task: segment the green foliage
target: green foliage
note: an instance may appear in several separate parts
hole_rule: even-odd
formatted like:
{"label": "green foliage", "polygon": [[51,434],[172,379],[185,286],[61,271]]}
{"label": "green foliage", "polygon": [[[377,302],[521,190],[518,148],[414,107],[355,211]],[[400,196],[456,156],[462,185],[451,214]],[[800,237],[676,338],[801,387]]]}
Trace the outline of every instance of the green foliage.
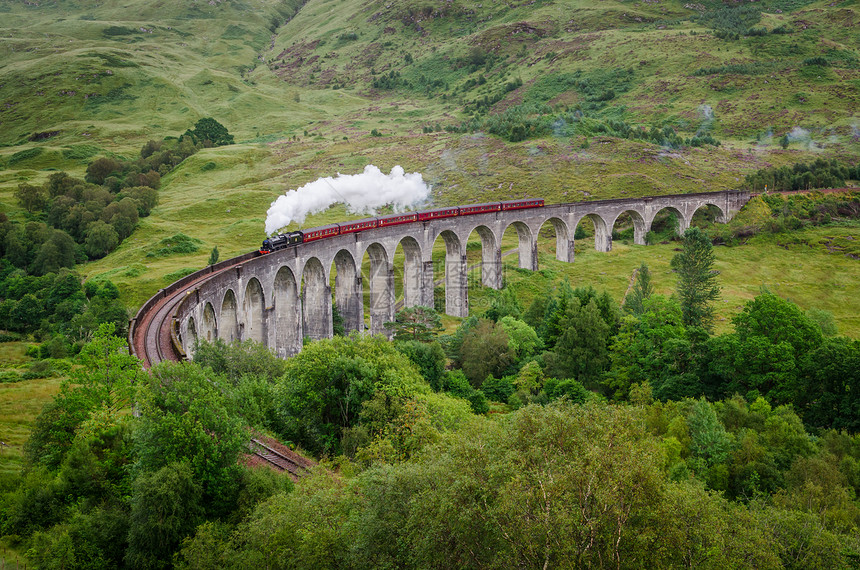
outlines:
{"label": "green foliage", "polygon": [[237,462],[239,454],[245,449],[247,438],[228,392],[200,368],[189,363],[174,363],[165,361],[152,368],[149,375],[138,386],[136,403],[140,416],[134,436],[137,453],[135,471],[139,474],[152,474],[161,471],[164,476],[177,470],[188,468],[194,484],[200,486],[201,499],[200,506],[208,516],[222,516],[234,508],[240,484],[241,469]]}
{"label": "green foliage", "polygon": [[281,377],[286,369],[286,361],[277,357],[273,352],[263,344],[250,340],[227,343],[220,339],[210,342],[200,338],[194,349],[194,362],[203,368],[210,368],[214,373],[224,376],[234,383],[246,375],[261,377],[272,382]]}
{"label": "green foliage", "polygon": [[510,378],[506,376],[501,378],[497,378],[490,376],[484,380],[481,386],[481,390],[486,396],[490,400],[503,403],[507,402],[513,394],[515,390],[514,384]]}
{"label": "green foliage", "polygon": [[548,375],[566,379],[576,379],[583,383],[591,383],[597,380],[608,366],[609,360],[607,344],[609,339],[610,328],[601,316],[596,301],[593,299],[583,306],[577,296],[570,301],[560,323],[561,333],[552,351],[544,356]]}
{"label": "green foliage", "polygon": [[609,355],[612,365],[602,379],[602,383],[609,388],[611,398],[622,401],[630,398],[630,390],[637,384],[649,383],[656,398],[662,400],[695,397],[701,394],[703,389],[699,379],[696,358],[695,336],[690,333],[684,325],[681,307],[676,300],[657,295],[644,301],[641,314],[625,318],[617,335],[611,341]]}
{"label": "green foliage", "polygon": [[508,345],[512,352],[517,363],[535,355],[541,346],[541,342],[534,329],[523,321],[510,316],[504,316],[497,322],[501,325],[508,337]]}
{"label": "green foliage", "polygon": [[503,325],[482,319],[465,333],[460,347],[458,361],[466,377],[475,388],[479,388],[484,380],[489,376],[500,376],[515,360],[515,350],[511,348],[509,337]]}
{"label": "green foliage", "polygon": [[146,255],[155,258],[178,254],[185,254],[196,253],[199,249],[199,245],[203,243],[200,239],[190,237],[182,233],[178,233],[170,237],[164,238],[157,243],[154,249],[149,250]]}
{"label": "green foliage", "polygon": [[33,465],[43,465],[54,470],[62,463],[73,442],[78,429],[98,410],[108,414],[116,414],[124,407],[129,405],[134,385],[143,376],[139,360],[128,354],[126,340],[114,335],[115,327],[111,322],[99,326],[92,339],[81,351],[80,360],[83,367],[76,369],[71,378],[62,383],[60,393],[42,410],[25,448],[28,462]]}
{"label": "green foliage", "polygon": [[559,115],[553,121],[552,128],[557,135],[568,136],[580,135],[591,136],[599,136],[604,135],[633,140],[639,140],[670,148],[677,149],[688,147],[700,147],[706,145],[719,146],[720,142],[712,136],[706,132],[699,132],[691,138],[683,138],[678,134],[673,126],[668,125],[660,126],[654,125],[649,129],[644,126],[637,126],[631,125],[620,119],[603,119],[589,116],[578,111]]}
{"label": "green foliage", "polygon": [[87,254],[90,258],[95,259],[103,257],[116,248],[120,240],[117,231],[110,225],[100,220],[96,220],[88,225],[85,246]]}
{"label": "green foliage", "polygon": [[21,182],[15,192],[15,197],[21,207],[25,209],[28,213],[34,213],[43,210],[47,202],[47,198],[46,194],[42,188]]}
{"label": "green foliage", "polygon": [[316,453],[336,453],[340,452],[342,431],[357,424],[362,404],[377,392],[382,392],[393,398],[406,398],[429,391],[429,387],[413,364],[389,343],[379,338],[349,336],[319,341],[306,345],[300,353],[287,361],[284,375],[278,383],[276,389],[282,432],[285,437]]}
{"label": "green foliage", "polygon": [[394,321],[384,323],[385,328],[393,332],[394,341],[404,341],[408,340],[426,342],[430,342],[441,328],[441,317],[433,308],[421,306],[411,306],[398,311]]}
{"label": "green foliage", "polygon": [[462,370],[448,370],[444,372],[442,379],[442,389],[457,398],[460,398],[469,402],[473,413],[478,414],[484,414],[488,412],[489,408],[486,397],[482,391],[477,390],[472,386]]}
{"label": "green foliage", "polygon": [[724,75],[759,75],[771,73],[780,68],[776,62],[757,62],[753,63],[749,63],[729,64],[718,66],[700,68],[693,72],[693,76]]}
{"label": "green foliage", "polygon": [[43,154],[44,150],[42,147],[34,147],[28,149],[22,150],[15,153],[10,156],[7,162],[8,166],[13,166],[19,163],[27,161],[38,157]]}
{"label": "green foliage", "polygon": [[682,251],[674,256],[671,263],[672,268],[678,273],[678,283],[677,288],[685,325],[699,327],[709,331],[713,329],[714,311],[711,303],[719,298],[720,289],[717,283],[718,272],[712,268],[715,260],[710,239],[695,226],[685,231]]}
{"label": "green foliage", "polygon": [[209,264],[207,265],[213,265],[217,263],[219,258],[219,252],[217,246],[213,247],[212,251],[210,253],[209,259],[207,263]]}
{"label": "green foliage", "polygon": [[548,74],[543,76],[531,86],[525,98],[525,102],[547,103],[559,95],[571,89],[576,90],[582,97],[581,109],[588,111],[600,109],[617,96],[629,91],[633,84],[634,74],[632,70],[620,68],[613,69],[599,69],[588,72],[579,71],[563,74]]}
{"label": "green foliage", "polygon": [[626,297],[624,301],[623,308],[626,312],[636,315],[641,315],[644,310],[644,302],[651,297],[654,292],[650,271],[647,265],[643,262],[636,271],[636,276],[632,291]]}
{"label": "green foliage", "polygon": [[714,30],[716,37],[723,39],[736,40],[743,36],[752,35],[759,35],[752,27],[761,20],[761,11],[759,7],[750,5],[734,7],[723,6],[713,10],[707,11],[698,16],[696,20]]}
{"label": "green foliage", "polygon": [[430,342],[430,343],[413,340],[395,342],[395,348],[400,352],[407,356],[418,368],[424,378],[433,390],[439,392],[442,388],[442,377],[445,371],[446,357],[442,346],[437,342]]}
{"label": "green foliage", "polygon": [[590,399],[591,394],[580,382],[571,379],[561,380],[550,378],[545,381],[544,388],[547,396],[552,400],[564,398],[571,403],[582,404]]}
{"label": "green foliage", "polygon": [[139,476],[135,481],[130,518],[129,546],[124,560],[130,567],[151,569],[170,568],[173,554],[178,548],[183,538],[189,536],[200,521],[203,510],[204,492],[196,481],[189,462],[170,462],[156,471]]}
{"label": "green foliage", "polygon": [[229,134],[228,129],[211,117],[200,118],[195,124],[194,128],[186,131],[183,136],[188,136],[193,140],[195,144],[201,143],[206,147],[229,145],[234,143],[234,136]]}
{"label": "green foliage", "polygon": [[87,339],[104,322],[113,322],[119,334],[123,334],[128,325],[128,316],[125,309],[115,296],[106,295],[104,291],[116,288],[108,280],[100,287],[91,284],[92,291],[87,290],[82,286],[80,276],[68,270],[62,270],[39,277],[31,276],[20,270],[13,271],[5,260],[0,265],[0,298],[4,299],[0,304],[0,328],[26,333],[36,333],[44,342],[33,355],[40,358],[62,358],[78,351],[80,346],[75,344]]}
{"label": "green foliage", "polygon": [[[822,188],[835,188],[845,186],[845,179],[856,179],[860,178],[858,167],[843,163],[836,159],[829,160],[818,158],[811,163],[796,163],[792,166],[771,167],[760,169],[754,173],[746,176],[744,182],[744,186],[760,192],[766,188],[771,191],[808,190]],[[787,136],[784,148],[788,146]]]}
{"label": "green foliage", "polygon": [[508,316],[518,319],[522,311],[519,301],[513,289],[505,287],[498,291],[492,289],[488,291],[490,298],[490,306],[483,316],[488,319],[498,321],[502,318]]}

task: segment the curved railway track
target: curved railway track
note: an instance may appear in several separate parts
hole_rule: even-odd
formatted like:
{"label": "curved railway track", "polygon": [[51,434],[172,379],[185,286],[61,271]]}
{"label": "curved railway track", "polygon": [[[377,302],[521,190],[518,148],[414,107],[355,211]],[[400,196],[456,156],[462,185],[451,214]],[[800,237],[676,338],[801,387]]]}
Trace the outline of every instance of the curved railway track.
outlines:
{"label": "curved railway track", "polygon": [[128,340],[132,353],[142,360],[146,369],[163,360],[178,361],[182,358],[172,337],[172,322],[174,311],[181,300],[203,282],[239,265],[260,253],[252,252],[201,270],[175,283],[152,298],[139,310],[130,327]]}

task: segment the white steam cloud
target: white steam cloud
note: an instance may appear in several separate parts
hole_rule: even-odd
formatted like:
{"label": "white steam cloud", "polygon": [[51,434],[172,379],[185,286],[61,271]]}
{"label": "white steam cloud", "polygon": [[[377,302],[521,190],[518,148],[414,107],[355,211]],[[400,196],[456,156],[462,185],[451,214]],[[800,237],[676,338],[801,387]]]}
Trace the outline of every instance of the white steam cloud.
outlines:
{"label": "white steam cloud", "polygon": [[424,182],[421,173],[405,173],[401,166],[395,166],[387,176],[375,166],[367,165],[362,173],[354,175],[343,175],[338,173],[337,177],[325,177],[288,192],[274,201],[268,211],[265,229],[268,236],[292,222],[303,223],[308,214],[317,213],[326,209],[336,203],[345,203],[350,211],[356,213],[371,213],[376,208],[390,204],[398,211],[429,198],[431,188]]}
{"label": "white steam cloud", "polygon": [[788,139],[793,142],[803,142],[808,141],[812,138],[809,131],[800,127],[794,127],[791,132],[787,134]]}
{"label": "white steam cloud", "polygon": [[790,142],[798,143],[802,146],[806,147],[806,149],[811,151],[820,150],[820,147],[815,140],[813,140],[811,132],[805,129],[795,126],[786,136]]}
{"label": "white steam cloud", "polygon": [[709,121],[713,120],[714,116],[713,108],[709,105],[705,104],[701,104],[698,109],[700,114],[705,121]]}

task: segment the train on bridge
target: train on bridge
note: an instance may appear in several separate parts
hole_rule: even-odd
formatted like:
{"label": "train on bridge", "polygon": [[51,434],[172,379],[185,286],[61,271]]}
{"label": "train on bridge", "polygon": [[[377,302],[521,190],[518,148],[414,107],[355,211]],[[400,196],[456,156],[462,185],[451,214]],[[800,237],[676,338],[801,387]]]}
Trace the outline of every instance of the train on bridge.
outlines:
{"label": "train on bridge", "polygon": [[460,216],[542,207],[544,207],[544,199],[524,199],[517,200],[449,207],[425,211],[396,214],[341,223],[337,223],[301,231],[295,231],[276,235],[263,241],[260,250],[261,255],[303,243],[345,234],[357,232],[375,228]]}

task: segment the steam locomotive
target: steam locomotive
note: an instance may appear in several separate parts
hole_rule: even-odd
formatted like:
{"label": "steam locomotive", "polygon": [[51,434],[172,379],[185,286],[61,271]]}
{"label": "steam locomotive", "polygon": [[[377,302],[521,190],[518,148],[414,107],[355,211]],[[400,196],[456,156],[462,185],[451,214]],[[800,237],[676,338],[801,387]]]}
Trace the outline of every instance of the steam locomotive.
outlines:
{"label": "steam locomotive", "polygon": [[369,229],[431,220],[459,216],[540,207],[544,206],[544,199],[525,199],[445,208],[398,214],[334,224],[313,228],[303,231],[294,231],[274,236],[263,241],[260,250],[261,255],[302,243],[365,230]]}

